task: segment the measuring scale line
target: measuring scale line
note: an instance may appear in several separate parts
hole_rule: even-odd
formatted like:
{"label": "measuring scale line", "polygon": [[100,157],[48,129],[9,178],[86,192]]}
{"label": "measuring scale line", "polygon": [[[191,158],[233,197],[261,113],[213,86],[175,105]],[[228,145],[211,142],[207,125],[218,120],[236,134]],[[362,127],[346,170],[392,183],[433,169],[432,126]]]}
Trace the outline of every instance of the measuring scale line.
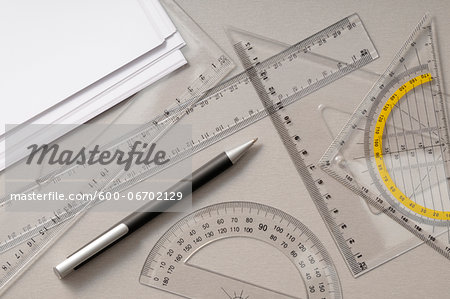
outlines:
{"label": "measuring scale line", "polygon": [[[221,62],[214,65],[213,70],[207,70],[201,75],[203,79],[202,81],[204,85],[196,88],[189,87],[189,91],[176,99],[176,103],[169,108],[165,109],[164,112],[145,124],[144,124],[120,137],[101,146],[99,150],[115,150],[122,146],[131,149],[135,141],[150,143],[160,137],[176,124],[187,113],[188,109],[203,97],[201,95],[193,96],[196,94],[204,94],[205,90],[205,86],[210,86],[220,81],[234,66],[230,59],[223,54],[217,60]],[[75,171],[88,165],[72,165],[63,167],[36,179],[36,184],[32,184],[21,190],[22,193],[28,193],[52,183],[60,177]],[[0,204],[7,202],[9,197],[5,196],[0,199]],[[197,86],[198,84],[193,83],[192,86]],[[123,168],[117,167],[118,171]],[[183,102],[178,102],[183,98]]]}
{"label": "measuring scale line", "polygon": [[[324,247],[313,233],[299,221],[286,213],[271,207],[251,202],[228,202],[205,207],[181,219],[168,230],[153,247],[148,256],[142,270],[140,278],[141,283],[158,289],[188,298],[224,298],[224,292],[231,290],[244,293],[251,298],[300,298],[299,294],[294,295],[265,286],[259,286],[255,283],[247,281],[240,276],[235,277],[199,266],[190,262],[194,256],[204,255],[204,250],[212,246],[218,241],[236,246],[245,240],[258,242],[255,250],[262,248],[259,242],[263,242],[268,245],[268,249],[281,251],[286,258],[294,265],[299,276],[299,284],[303,285],[307,298],[341,298],[341,291],[338,277],[331,260]],[[215,260],[220,259],[226,253],[219,253],[215,255]],[[273,270],[267,267],[263,274],[270,274]],[[284,284],[277,284],[279,288]]]}
{"label": "measuring scale line", "polygon": [[[286,105],[281,104],[273,105],[273,101],[277,101],[277,93],[264,85],[263,80],[255,70],[254,66],[259,64],[255,59],[250,60],[250,56],[247,52],[252,50],[251,46],[244,47],[241,42],[234,45],[235,50],[242,63],[247,70],[252,83],[256,90],[261,101],[266,109],[269,113],[271,120],[287,150],[296,169],[307,188],[308,192],[320,211],[329,211],[324,199],[327,195],[322,195],[317,186],[323,180],[319,178],[314,179],[312,173],[315,169],[315,164],[306,165],[303,156],[308,151],[305,149],[299,149],[295,140],[301,140],[301,132],[290,132],[287,128],[292,122],[291,116],[288,115],[288,111],[284,111]],[[364,262],[358,262],[356,258],[359,254],[355,254],[352,252],[334,220],[331,213],[320,213],[322,217],[327,224],[340,248],[345,260],[353,273],[357,274],[366,269]],[[370,53],[366,53],[362,58],[360,62],[370,61],[375,59],[371,57]],[[333,82],[333,80],[329,81],[324,80],[323,86]],[[339,76],[339,71],[332,75]]]}
{"label": "measuring scale line", "polygon": [[[417,212],[425,217],[424,213],[428,214],[427,218],[433,218],[442,217],[440,219],[446,215],[443,204],[441,191],[442,187],[439,178],[438,170],[436,165],[438,161],[442,163],[442,156],[443,154],[442,143],[446,143],[442,139],[433,141],[431,130],[427,130],[427,139],[430,142],[425,142],[424,135],[426,135],[422,132],[422,126],[430,127],[430,123],[425,100],[425,96],[421,96],[424,100],[425,117],[422,119],[426,122],[421,121],[419,113],[419,107],[417,103],[416,88],[424,89],[423,84],[417,84],[417,82],[421,82],[421,77],[428,78],[427,80],[431,81],[431,74],[419,72],[418,77],[412,79],[400,87],[405,93],[406,100],[400,100],[399,91],[395,91],[391,97],[397,99],[397,101],[393,107],[398,107],[398,103],[405,103],[408,99],[408,95],[412,92],[415,100],[420,127],[418,136],[421,138],[421,142],[418,150],[423,152],[424,159],[424,164],[432,166],[434,163],[434,172],[436,176],[437,183],[432,183],[430,171],[432,169],[427,167],[423,167],[425,172],[424,178],[427,180],[426,189],[422,185],[423,179],[419,181],[419,185],[422,191],[422,194],[424,205],[422,206],[416,203],[412,204],[411,200],[399,193],[399,189],[397,188],[389,177],[384,174],[382,176],[387,178],[388,180],[383,182],[393,195],[407,208]],[[433,189],[436,193],[436,189],[432,186],[437,186],[437,191],[438,189],[442,211],[436,212],[435,202],[433,200],[431,209],[427,208],[425,201],[426,197],[425,190],[429,190],[434,198]],[[407,167],[410,173],[413,168],[411,164],[410,155],[411,148],[407,148],[406,136],[405,138],[405,148],[401,149],[399,156],[400,169],[403,169],[402,164],[402,157],[407,153]],[[383,109],[378,118],[384,119],[384,123],[389,118],[393,123],[394,132],[396,133],[395,117],[393,111]],[[380,172],[381,175],[380,169],[387,169],[379,163],[379,167],[369,169],[375,173]],[[370,140],[370,128],[366,128],[366,140]],[[399,141],[396,135],[393,139],[397,143],[396,147],[400,150]],[[419,163],[418,158],[420,156],[418,151],[415,151],[415,157],[417,164]],[[401,173],[400,173],[403,183],[403,191],[406,187],[404,180],[405,176]],[[436,161],[436,156],[439,152],[432,149],[437,147],[440,151],[440,155]],[[389,156],[396,156],[396,152],[389,150]],[[376,156],[375,159],[377,162],[377,155],[380,155],[379,150],[374,151]],[[416,167],[420,177],[422,177],[421,172],[421,168]],[[394,181],[397,181],[396,176],[397,172],[393,172]],[[389,159],[392,165],[391,170],[394,167],[393,162],[394,159]],[[375,132],[374,142],[376,140],[376,136],[380,135],[379,133]],[[429,154],[432,154],[432,161],[429,160]],[[410,174],[411,181],[413,184],[413,176]],[[415,76],[413,72],[408,72],[410,75]],[[380,130],[381,135],[385,135],[384,132]],[[388,144],[388,148],[392,149],[392,146]],[[436,134],[437,138],[441,138],[440,136]],[[382,153],[386,151],[383,147]],[[401,118],[404,113],[400,113]],[[412,136],[414,141],[416,136]],[[366,150],[371,153],[371,149]],[[376,111],[374,108],[372,114]],[[389,112],[387,115],[384,111]],[[391,139],[387,139],[388,143]],[[418,144],[415,140],[414,144]],[[367,155],[369,158],[371,154]]]}
{"label": "measuring scale line", "polygon": [[[295,45],[255,67],[256,72],[266,71],[270,73],[270,80],[277,79],[287,83],[276,91],[284,97],[272,104],[277,107],[286,106],[360,67],[372,61],[378,56],[358,16],[354,15],[338,22],[327,29]],[[171,160],[168,167],[263,118],[269,113],[261,103],[246,71],[213,88],[200,97],[193,99],[188,109],[181,109],[178,114],[170,114],[168,118],[178,125],[186,124],[201,124],[193,128],[193,135],[181,138],[173,148],[168,150]],[[96,191],[122,191],[163,169],[155,167],[151,168],[133,168],[131,177],[122,176],[116,171],[99,171],[89,175],[89,170],[85,173],[79,173],[80,168],[68,170],[63,174],[70,178],[76,175],[89,178],[98,182],[105,176],[110,185],[87,184],[80,192],[89,193]],[[0,264],[5,265],[7,275],[19,271],[24,264],[11,264],[17,262],[13,257],[18,249],[31,255],[24,254],[19,262],[33,256],[34,248],[41,248],[31,242],[31,247],[27,248],[28,241],[25,237],[17,238],[20,233],[14,234],[10,233],[11,239],[5,236],[6,243],[3,248],[5,255],[1,256]],[[45,223],[31,224],[32,230],[26,236],[34,235],[39,238],[39,245],[44,244],[53,238],[47,231],[58,230],[60,225],[52,225],[59,219],[76,218],[80,213],[74,206],[65,206],[54,215],[47,215]],[[311,68],[304,56],[313,51],[320,53],[344,46],[343,51],[339,51],[341,63],[328,66],[318,65],[310,72]],[[135,133],[131,139],[122,140],[125,145],[130,141],[151,139],[155,136],[161,136],[158,124],[151,123],[144,131]],[[35,187],[44,192],[46,188],[51,188],[60,181],[57,176],[52,179]],[[163,128],[168,130],[172,128],[172,121],[164,121]],[[23,225],[11,229],[11,231],[20,230]],[[80,203],[84,212],[87,204]],[[167,118],[166,113],[162,113],[163,121]],[[295,78],[291,75],[293,71],[297,74]],[[41,235],[40,231],[46,234]]]}
{"label": "measuring scale line", "polygon": [[[246,281],[222,274],[196,266],[190,265],[188,261],[185,260],[186,267],[179,268],[177,275],[188,277],[189,282],[193,285],[200,285],[205,282],[207,282],[207,288],[216,290],[221,289],[225,286],[233,285],[233,289],[245,289],[245,292],[254,295],[251,297],[260,298],[289,299],[298,299],[302,297],[288,295],[278,291],[272,290],[266,287],[262,286]],[[146,281],[145,278],[141,277],[140,282],[144,284],[152,283],[151,282],[152,277],[148,277],[150,281]],[[257,294],[257,297],[253,294]],[[191,298],[197,298],[196,296]],[[224,238],[220,240],[226,239]]]}
{"label": "measuring scale line", "polygon": [[[429,218],[445,219],[446,215],[444,211],[437,212],[433,202],[432,210],[415,203],[413,208],[411,208],[412,201],[398,188],[390,176],[384,161],[383,154],[384,150],[382,141],[387,119],[389,118],[393,121],[394,131],[396,135],[398,135],[395,130],[395,119],[391,112],[393,108],[401,99],[405,95],[411,90],[431,81],[431,74],[427,73],[412,79],[407,83],[401,86],[390,98],[391,102],[386,103],[378,118],[378,122],[373,139],[373,145],[375,157],[375,161],[380,176],[384,178],[383,182],[390,191],[396,198],[400,199],[402,204],[406,207],[422,214],[420,211],[425,209]],[[432,186],[429,172],[427,172],[428,186]],[[440,187],[438,187],[442,209],[444,207],[442,201],[442,196],[440,193]],[[406,188],[404,177],[402,174],[403,186],[402,190]],[[402,159],[399,159],[400,168],[403,168],[402,163]],[[425,163],[429,164],[426,157],[429,155],[425,155]],[[397,137],[396,139],[398,149],[400,148]],[[411,169],[408,156],[408,169]],[[436,163],[435,155],[433,154],[434,163]],[[430,188],[431,193],[433,197],[433,188]],[[424,154],[427,148],[423,148]],[[410,83],[415,80],[416,84]],[[437,218],[440,214],[442,218]],[[402,90],[400,94],[400,89]]]}
{"label": "measuring scale line", "polygon": [[[103,146],[101,148],[112,149],[116,149],[121,146],[131,147],[135,140],[146,142],[150,142],[154,141],[175,124],[182,116],[180,114],[185,112],[185,108],[180,111],[168,113],[158,116],[152,121],[144,125],[122,137]],[[93,201],[87,200],[69,203],[59,211],[54,211],[52,216],[47,221],[34,226],[33,228],[23,232],[17,237],[2,241],[0,248],[0,252],[8,250],[12,247],[26,241],[31,237],[36,236],[78,215],[83,211],[100,202],[97,200]],[[111,168],[106,171],[102,169],[107,175],[94,179],[96,190],[92,190],[93,186],[88,182],[89,187],[87,189],[96,192],[117,192],[125,190],[131,186],[145,179],[148,175],[143,175],[134,177],[130,180],[123,178],[125,182],[121,184],[112,184],[123,172],[121,167],[115,167],[115,169]],[[29,186],[21,191],[22,193],[37,192],[58,183],[66,177],[71,177],[77,170],[84,169],[86,165],[77,165],[64,167],[36,180],[37,184]],[[212,85],[214,77],[217,81],[220,74],[224,75],[229,72],[233,65],[229,59],[222,55],[219,59],[221,62],[214,69],[214,76],[209,76],[209,72],[204,72],[204,78],[209,78],[208,82]],[[163,165],[154,167],[150,175],[155,175],[169,166]],[[7,209],[12,203],[6,195],[2,200],[2,209]],[[186,100],[184,106],[192,105],[192,102],[199,97]],[[200,88],[197,92],[203,92]],[[100,186],[98,182],[104,182]],[[190,93],[195,92],[192,88]],[[111,179],[105,179],[107,176]],[[157,122],[157,126],[153,125]]]}
{"label": "measuring scale line", "polygon": [[[450,245],[440,241],[437,237],[446,233],[450,235],[448,216],[450,208],[449,197],[449,141],[448,108],[441,90],[439,65],[434,43],[432,20],[427,14],[421,20],[381,77],[377,81],[332,143],[319,162],[322,169],[338,181],[381,211],[445,257],[450,260]],[[409,199],[403,194],[412,194]],[[365,157],[365,163],[358,157]],[[435,211],[440,207],[443,211]]]}
{"label": "measuring scale line", "polygon": [[[289,96],[275,103],[270,107],[266,107],[262,109],[254,109],[255,113],[254,112],[240,118],[235,118],[234,124],[228,126],[217,133],[213,132],[196,141],[184,142],[190,146],[185,148],[174,157],[170,157],[171,159],[170,165],[165,165],[165,167],[171,166],[218,141],[228,136],[265,117],[276,108],[284,107],[313,92],[334,81],[348,73],[374,60],[378,56],[372,57],[371,54],[374,51],[365,51],[358,60],[354,54],[352,58],[354,63],[341,67],[335,72],[333,72],[305,88],[294,92],[291,91]],[[270,68],[274,61],[282,61],[286,63],[286,55],[290,58],[294,53],[299,55],[306,49],[310,48],[315,45],[314,40],[319,36],[326,34],[330,36],[331,32],[337,28],[344,29],[352,23],[346,18],[344,21],[339,22],[316,35],[297,44],[259,64],[257,69],[263,69]],[[191,109],[200,109],[204,107],[206,103],[213,101],[214,99],[219,100],[223,98],[226,92],[230,93],[238,89],[238,85],[248,84],[249,80],[247,72],[243,72],[220,85],[210,90],[197,100]],[[160,169],[154,168],[145,171],[134,178],[134,181],[138,181],[154,175]],[[307,46],[310,41],[312,46]],[[122,188],[126,188],[127,183]],[[353,16],[349,18],[357,18]]]}
{"label": "measuring scale line", "polygon": [[[350,72],[363,66],[377,58],[378,56],[373,57],[368,53],[359,59],[353,58],[354,64],[348,64],[327,76],[294,93],[261,111],[256,109],[258,112],[248,117],[244,117],[236,122],[233,127],[222,130],[217,134],[213,133],[213,137],[208,136],[196,141],[192,140],[186,143],[193,145],[184,150],[184,156],[188,157],[202,149],[220,140],[265,117],[276,108],[284,107],[338,79]],[[213,99],[223,97],[222,93],[227,91],[235,85],[246,84],[248,77],[245,71],[215,88],[213,88],[200,97],[189,100],[189,109],[201,108],[204,103]],[[137,132],[131,134],[135,136],[141,135],[143,131],[148,134],[146,141],[154,141],[156,137],[162,135],[165,131],[169,129],[183,117],[189,114],[183,105],[182,109],[169,117],[164,116],[158,117],[164,121],[162,128],[159,120],[151,122],[153,124],[157,123],[157,126],[145,126],[145,132],[141,127]],[[269,67],[274,60],[278,60],[285,61],[285,55],[299,54],[307,48],[307,43],[315,38],[310,38],[295,45],[275,56],[261,63],[257,69],[263,69]],[[180,161],[185,158],[174,159],[169,155],[171,162],[160,168],[156,168],[145,173],[142,178],[152,175],[168,167],[173,165],[175,161]],[[40,185],[47,183],[56,177],[53,174],[40,181]],[[341,28],[347,26],[340,21],[337,25],[331,26]],[[121,144],[125,143],[122,138],[110,144]],[[132,139],[127,139],[131,137],[124,136],[126,143],[130,143]],[[30,186],[28,193],[38,186]],[[151,130],[156,132],[151,134]],[[327,32],[331,31],[328,28]]]}
{"label": "measuring scale line", "polygon": [[[0,208],[3,230],[0,255],[0,265],[2,269],[0,275],[0,292],[2,292],[35,260],[67,229],[71,226],[80,215],[94,204],[91,202],[76,202],[65,204],[59,209],[38,216],[34,219],[22,217],[17,225],[11,225],[8,220],[8,209],[13,203],[3,198]],[[202,93],[216,84],[234,68],[234,64],[218,46],[214,44],[192,20],[181,12],[182,32],[186,33],[185,39],[189,42],[194,38],[195,42],[202,41],[200,45],[193,43],[192,50],[185,52],[186,58],[194,64],[189,66],[189,70],[196,73],[184,77],[179,73],[173,74],[185,82],[186,78],[190,84],[186,90],[182,90],[176,99],[176,103],[166,110],[152,122],[139,128],[144,136],[147,129],[151,130],[155,128],[167,127],[174,117],[171,112],[178,113],[183,107],[179,102],[184,102],[190,106],[193,95]],[[23,192],[41,191],[45,192],[46,187],[50,189],[64,177],[70,177],[76,175],[80,168],[67,167],[36,180],[36,183]],[[176,24],[180,24],[180,8],[171,2],[167,3],[170,7],[171,16]],[[91,185],[87,184],[86,188],[76,192],[85,193],[93,193],[107,186],[94,183]],[[107,181],[107,177],[102,177],[100,173],[91,173],[83,178],[90,178],[94,182]],[[127,138],[142,133],[138,131],[130,133]],[[201,54],[201,58],[197,57],[196,50]],[[120,141],[126,145],[127,140],[118,140]],[[112,173],[104,170],[105,175]],[[167,84],[167,80],[160,84]]]}
{"label": "measuring scale line", "polygon": [[[392,87],[396,84],[400,83],[402,79],[408,75],[411,75],[428,70],[428,65],[419,65],[419,66],[408,69],[405,67],[406,70],[398,75],[390,83],[386,85],[385,89],[378,95],[377,100],[381,100]],[[370,122],[367,122],[364,130],[365,134],[365,150],[366,156],[364,158],[371,157],[371,150],[369,146],[370,142]],[[407,100],[408,108],[408,112],[402,110],[402,112],[408,116],[418,124],[420,128],[419,131],[420,134],[418,135],[422,137],[422,145],[424,145],[423,136],[422,132],[423,128],[427,128],[425,124],[420,121],[420,115],[418,120],[412,116],[410,108],[409,103]],[[395,133],[391,134],[394,138],[398,141],[396,137],[398,136],[397,127],[394,122],[393,127]],[[389,143],[390,139],[387,137],[388,146],[390,155],[394,155],[397,153],[391,150],[391,147]],[[369,112],[368,119],[374,118],[375,108]],[[419,187],[421,188],[422,192],[422,197],[425,197],[424,189],[422,185],[422,179],[419,183]],[[389,136],[389,133],[386,127],[386,131],[382,137],[383,143],[385,138],[385,134]],[[391,160],[391,170],[394,167],[392,158]],[[418,155],[415,155],[416,161],[418,166]],[[418,167],[419,176],[422,177],[420,173],[420,168]],[[398,180],[395,178],[396,174],[394,171],[394,181]],[[371,167],[368,171],[375,172]],[[398,103],[395,103],[395,106],[399,108]],[[411,171],[412,167],[408,164],[408,166]],[[408,98],[408,92],[404,95]],[[388,151],[385,147],[382,151]],[[417,115],[419,115],[419,111],[417,109]],[[412,131],[412,124],[410,121],[411,129]],[[422,150],[425,150],[426,146],[424,146]],[[423,198],[424,204],[425,206],[425,198]],[[396,148],[399,148],[398,143]],[[418,107],[416,103],[416,109]],[[404,129],[403,125],[401,129]],[[413,140],[415,137],[413,134]],[[403,167],[400,165],[401,169]],[[394,119],[392,116],[392,120]],[[417,144],[416,142],[413,143]]]}
{"label": "measuring scale line", "polygon": [[[364,65],[370,62],[375,58],[368,56],[357,59],[353,58],[354,64],[348,64],[344,67],[342,67],[336,72],[324,78],[324,80],[319,80],[300,91],[295,92],[287,98],[280,101],[276,105],[286,106],[339,78],[347,73]],[[245,71],[219,86],[210,90],[203,96],[193,101],[192,109],[198,108],[207,101],[215,97],[221,98],[224,91],[233,87],[233,85],[238,85],[246,82],[247,79]],[[299,43],[277,55],[261,63],[260,68],[267,67],[276,60],[285,61],[285,55],[299,54],[306,49],[310,49],[314,44],[314,39],[318,39],[315,36]],[[198,140],[196,145],[194,140],[191,140],[192,148],[185,150],[186,156],[191,155],[196,152],[199,147],[203,148],[215,142],[215,139],[221,139],[225,136],[229,135],[226,130],[214,135],[214,137],[207,136],[206,140]],[[229,131],[237,131],[254,122],[268,115],[266,110],[260,111],[256,109],[258,112],[248,118],[245,117],[236,122],[236,126]],[[346,25],[347,27],[350,21],[340,22],[323,31],[328,33],[339,28],[343,30]],[[176,114],[170,118],[164,117],[165,121],[170,120],[170,126],[183,116]],[[312,42],[312,46],[308,46],[308,42]],[[143,132],[136,132],[135,135],[141,134]],[[186,111],[182,110],[177,113],[183,113]],[[154,129],[152,126],[148,128]],[[160,130],[156,129],[157,133]],[[324,34],[322,31],[320,34]]]}

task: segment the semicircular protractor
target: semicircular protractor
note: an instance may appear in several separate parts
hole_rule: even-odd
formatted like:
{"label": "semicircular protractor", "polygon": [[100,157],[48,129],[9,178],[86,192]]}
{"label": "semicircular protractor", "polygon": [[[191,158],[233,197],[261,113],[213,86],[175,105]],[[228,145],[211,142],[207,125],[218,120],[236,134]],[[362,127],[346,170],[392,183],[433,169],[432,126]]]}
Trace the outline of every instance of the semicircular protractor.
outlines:
{"label": "semicircular protractor", "polygon": [[439,105],[433,99],[435,83],[427,65],[421,66],[407,70],[398,75],[379,95],[374,102],[373,108],[369,113],[365,133],[368,169],[374,179],[374,182],[384,197],[405,214],[420,222],[426,222],[441,225],[447,225],[450,218],[450,205],[446,172],[446,152],[448,146],[442,125]]}
{"label": "semicircular protractor", "polygon": [[280,210],[265,205],[249,202],[228,202],[205,207],[181,219],[164,234],[150,252],[140,275],[140,283],[187,298],[306,298],[342,298],[342,293],[337,273],[330,257],[325,248],[316,236],[300,221]]}

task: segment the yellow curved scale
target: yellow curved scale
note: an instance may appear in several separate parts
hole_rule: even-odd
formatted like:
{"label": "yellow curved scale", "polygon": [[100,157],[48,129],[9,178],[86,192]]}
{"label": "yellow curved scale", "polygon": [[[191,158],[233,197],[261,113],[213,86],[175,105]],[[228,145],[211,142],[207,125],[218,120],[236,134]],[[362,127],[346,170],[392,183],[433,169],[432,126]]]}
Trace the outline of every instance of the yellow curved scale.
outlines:
{"label": "yellow curved scale", "polygon": [[416,87],[428,82],[432,80],[432,77],[430,73],[426,73],[418,76],[410,80],[395,91],[385,104],[378,117],[377,123],[374,131],[373,144],[374,156],[377,169],[384,184],[391,194],[403,205],[410,210],[425,217],[440,220],[450,220],[450,211],[442,211],[426,208],[418,204],[405,195],[395,184],[388,172],[383,157],[382,144],[384,129],[388,118],[393,108],[404,95]]}

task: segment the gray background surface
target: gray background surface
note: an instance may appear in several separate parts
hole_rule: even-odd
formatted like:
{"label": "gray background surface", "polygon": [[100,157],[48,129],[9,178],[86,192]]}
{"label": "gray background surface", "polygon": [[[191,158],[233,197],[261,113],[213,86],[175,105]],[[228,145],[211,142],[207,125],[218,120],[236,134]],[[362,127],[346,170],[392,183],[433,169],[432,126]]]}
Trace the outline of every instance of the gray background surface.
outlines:
{"label": "gray background surface", "polygon": [[[269,119],[265,119],[202,152],[193,159],[194,167],[200,165],[221,150],[256,136],[260,138],[259,145],[241,162],[219,178],[199,190],[194,196],[194,208],[231,200],[249,200],[271,205],[292,214],[309,227],[325,245],[333,259],[340,277],[344,298],[444,298],[449,296],[450,263],[426,246],[421,246],[356,279],[352,277],[324,223],[301,183],[281,142]],[[224,25],[230,25],[291,44],[300,40],[355,12],[361,17],[380,55],[379,59],[367,66],[368,70],[381,74],[385,68],[423,14],[428,11],[433,15],[437,31],[443,74],[443,84],[446,91],[450,91],[450,58],[448,54],[450,47],[450,1],[342,1],[246,0],[179,0],[180,4],[205,31],[236,61],[236,57],[224,31]],[[103,213],[99,211],[90,211],[33,265],[5,294],[6,298],[46,297],[63,298],[79,297],[92,298],[106,297],[113,298],[174,298],[174,296],[139,284],[138,277],[147,254],[163,232],[183,216],[165,214],[143,228],[66,279],[61,281],[53,274],[52,267],[61,261],[67,254],[80,247],[123,217],[125,213]],[[284,269],[271,268],[271,260],[261,256],[261,260],[268,263],[267,272],[257,274],[271,277],[275,284],[283,287],[276,272]],[[241,266],[242,271],[254,276],[251,267]],[[118,107],[107,113],[113,114],[119,111]],[[294,271],[292,277],[294,284],[297,278]],[[288,199],[294,194],[298,197],[294,200]],[[285,189],[278,186],[290,186]]]}

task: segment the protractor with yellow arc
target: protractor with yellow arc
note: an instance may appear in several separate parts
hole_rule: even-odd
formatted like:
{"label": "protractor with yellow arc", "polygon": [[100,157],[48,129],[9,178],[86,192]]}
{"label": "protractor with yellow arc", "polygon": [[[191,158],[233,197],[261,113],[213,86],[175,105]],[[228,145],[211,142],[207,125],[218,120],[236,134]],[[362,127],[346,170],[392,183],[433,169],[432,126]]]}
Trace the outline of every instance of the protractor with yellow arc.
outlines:
{"label": "protractor with yellow arc", "polygon": [[[425,15],[396,55],[383,74],[379,78],[319,162],[321,168],[370,203],[370,207],[378,207],[378,213],[382,212],[390,217],[426,242],[440,235],[445,237],[445,244],[440,247],[442,253],[449,249],[450,239],[450,191],[449,186],[450,178],[449,115],[446,96],[442,89],[440,68],[432,20],[431,16]],[[385,231],[389,230],[387,225],[383,224]],[[377,214],[374,208],[373,214]]]}
{"label": "protractor with yellow arc", "polygon": [[427,64],[403,71],[383,89],[375,100],[372,108],[368,113],[364,137],[364,144],[366,155],[366,162],[374,184],[380,192],[382,196],[404,213],[421,222],[430,223],[437,225],[447,225],[450,218],[450,205],[448,189],[447,159],[448,141],[447,128],[443,122],[444,116],[441,105],[436,98],[436,85]]}

